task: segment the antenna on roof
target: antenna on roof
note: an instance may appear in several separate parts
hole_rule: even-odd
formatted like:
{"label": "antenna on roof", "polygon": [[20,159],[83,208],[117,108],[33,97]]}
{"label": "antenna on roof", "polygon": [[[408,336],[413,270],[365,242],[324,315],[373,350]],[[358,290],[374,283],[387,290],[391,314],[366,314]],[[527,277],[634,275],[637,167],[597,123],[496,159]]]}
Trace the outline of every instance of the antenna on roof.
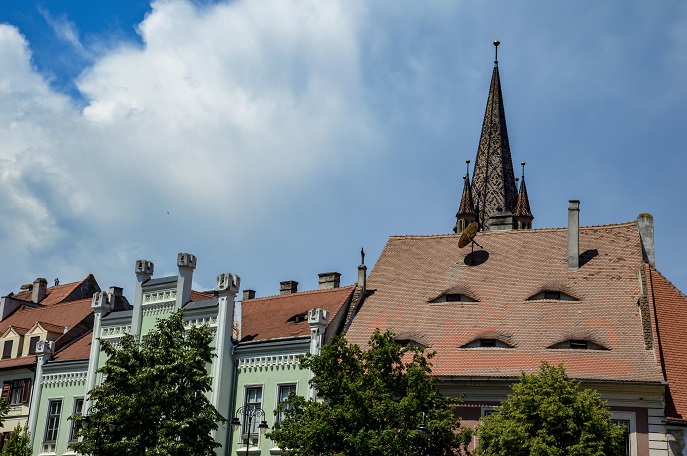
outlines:
{"label": "antenna on roof", "polygon": [[364,261],[365,255],[364,248],[361,248],[361,264],[364,265]]}
{"label": "antenna on roof", "polygon": [[500,45],[500,41],[499,40],[495,40],[493,43],[495,47],[495,61],[494,59],[495,66],[498,62],[498,46]]}

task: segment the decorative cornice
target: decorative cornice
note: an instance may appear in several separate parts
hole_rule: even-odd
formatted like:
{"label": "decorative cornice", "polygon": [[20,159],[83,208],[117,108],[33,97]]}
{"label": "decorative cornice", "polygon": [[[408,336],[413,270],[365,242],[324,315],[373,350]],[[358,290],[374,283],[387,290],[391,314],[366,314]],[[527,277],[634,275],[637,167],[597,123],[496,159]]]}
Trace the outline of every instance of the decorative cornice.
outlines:
{"label": "decorative cornice", "polygon": [[44,387],[81,386],[86,384],[86,380],[87,372],[82,372],[59,373],[55,374],[47,374],[43,375],[42,383]]}
{"label": "decorative cornice", "polygon": [[175,301],[177,292],[176,289],[172,289],[168,290],[158,291],[154,292],[144,293],[143,300],[143,304],[145,305],[159,302],[170,301]]}
{"label": "decorative cornice", "polygon": [[[157,302],[150,303],[144,302],[143,307],[143,316],[152,316],[164,314],[173,312],[175,308],[175,301],[155,301]],[[176,295],[176,292],[173,293]]]}
{"label": "decorative cornice", "polygon": [[100,337],[103,338],[118,338],[131,331],[131,325],[124,325],[120,326],[102,327]]}
{"label": "decorative cornice", "polygon": [[255,371],[271,368],[290,368],[299,365],[298,354],[289,354],[287,355],[277,355],[238,359],[237,366],[238,370]]}
{"label": "decorative cornice", "polygon": [[202,317],[198,317],[194,318],[184,319],[184,325],[185,329],[189,329],[193,326],[200,326],[207,325],[212,329],[217,327],[217,317],[215,314],[214,316]]}

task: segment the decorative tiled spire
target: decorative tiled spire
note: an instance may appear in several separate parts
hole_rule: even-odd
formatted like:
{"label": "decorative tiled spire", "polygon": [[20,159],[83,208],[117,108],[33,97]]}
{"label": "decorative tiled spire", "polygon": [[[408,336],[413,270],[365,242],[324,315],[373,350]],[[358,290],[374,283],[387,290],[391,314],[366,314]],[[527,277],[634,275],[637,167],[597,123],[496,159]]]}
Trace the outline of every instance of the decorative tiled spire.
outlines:
{"label": "decorative tiled spire", "polygon": [[494,41],[496,54],[488,98],[472,182],[472,192],[475,198],[475,206],[481,230],[490,230],[489,217],[498,210],[509,212],[514,215],[518,197],[510,150],[498,67],[497,52],[499,41]]}
{"label": "decorative tiled spire", "polygon": [[515,212],[515,216],[517,223],[517,229],[531,229],[531,223],[534,217],[530,209],[530,206],[526,188],[524,168],[526,163],[521,161],[522,169],[522,175],[518,197]]}
{"label": "decorative tiled spire", "polygon": [[469,223],[476,221],[476,214],[473,201],[472,192],[469,175],[469,169],[470,159],[466,160],[467,168],[467,172],[464,178],[464,186],[459,209],[456,215],[457,221],[453,230],[456,233],[461,233]]}

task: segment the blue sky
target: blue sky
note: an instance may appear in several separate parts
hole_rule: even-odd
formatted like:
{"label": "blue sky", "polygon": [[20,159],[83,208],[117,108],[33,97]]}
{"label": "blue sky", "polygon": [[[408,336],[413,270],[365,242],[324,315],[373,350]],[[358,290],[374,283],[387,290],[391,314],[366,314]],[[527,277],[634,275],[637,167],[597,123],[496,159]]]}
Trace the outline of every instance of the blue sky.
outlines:
{"label": "blue sky", "polygon": [[175,273],[178,251],[197,255],[196,288],[211,288],[219,272],[240,274],[243,288],[256,288],[258,297],[277,294],[279,280],[299,280],[301,289],[317,288],[317,272],[341,271],[343,284],[355,282],[360,248],[365,247],[371,267],[390,235],[449,233],[454,225],[466,157],[474,161],[492,67],[494,39],[500,39],[499,60],[513,162],[527,161],[527,178],[535,227],[565,226],[568,199],[581,199],[581,221],[585,226],[630,221],[647,211],[655,217],[657,267],[678,286],[687,291],[684,191],[687,87],[683,81],[687,66],[687,5],[680,1],[572,1],[558,2],[454,1],[398,2],[293,0],[189,1],[8,1],[0,3],[0,244],[5,259],[0,267],[0,290],[4,295],[37,277],[74,282],[93,272],[102,287],[121,286],[132,296],[134,261],[145,258],[156,263],[156,276]]}

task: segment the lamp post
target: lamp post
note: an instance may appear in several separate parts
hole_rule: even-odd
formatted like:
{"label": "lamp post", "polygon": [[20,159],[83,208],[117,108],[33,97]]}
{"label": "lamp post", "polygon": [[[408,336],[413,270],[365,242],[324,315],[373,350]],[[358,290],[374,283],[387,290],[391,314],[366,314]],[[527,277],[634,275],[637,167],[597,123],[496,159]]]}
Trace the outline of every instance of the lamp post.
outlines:
{"label": "lamp post", "polygon": [[429,456],[429,435],[428,428],[426,424],[426,413],[423,411],[422,420],[418,426],[417,431],[421,434],[423,442],[420,448],[420,456]]}
{"label": "lamp post", "polygon": [[[102,448],[101,436],[103,421],[98,419],[97,423],[94,446],[94,456],[100,456]],[[93,421],[91,417],[92,413],[97,413],[98,409],[96,405],[92,405],[94,406],[89,407],[86,414],[82,416],[81,425],[84,430],[89,428]],[[112,422],[108,422],[108,429],[110,432],[114,431],[116,425]]]}
{"label": "lamp post", "polygon": [[[244,420],[244,424],[247,424],[247,431],[246,456],[248,456],[249,452],[250,441],[253,422],[256,422],[259,418],[267,416],[263,409],[251,406],[246,406],[238,408],[231,424],[236,432],[241,426],[241,420],[239,419],[239,415],[243,416]],[[262,419],[258,427],[260,433],[264,434],[269,427],[266,420]]]}

